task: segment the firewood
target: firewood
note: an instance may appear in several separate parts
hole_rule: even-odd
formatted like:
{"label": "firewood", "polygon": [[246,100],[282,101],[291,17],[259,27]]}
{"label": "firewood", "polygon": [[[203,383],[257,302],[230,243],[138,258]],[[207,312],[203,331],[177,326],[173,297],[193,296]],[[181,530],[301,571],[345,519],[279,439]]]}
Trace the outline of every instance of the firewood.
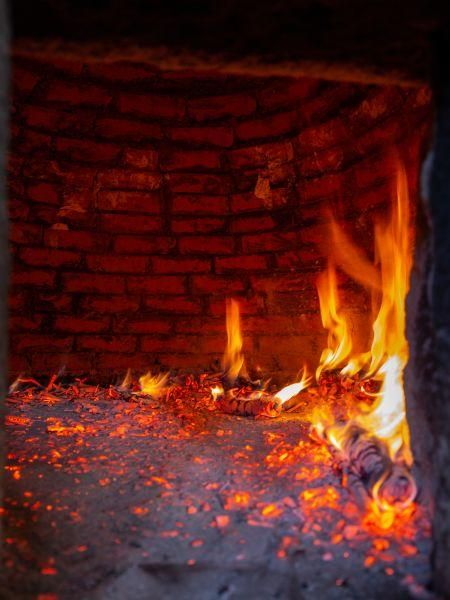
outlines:
{"label": "firewood", "polygon": [[[352,491],[359,504],[366,507],[370,497],[376,499],[378,503],[399,508],[409,505],[415,498],[417,494],[417,485],[407,466],[401,463],[395,463],[390,457],[385,443],[357,425],[343,426],[346,430],[343,434],[340,449],[335,449],[335,456],[342,472],[347,475],[348,486]],[[325,429],[322,437],[328,441],[330,435],[335,427]]]}
{"label": "firewood", "polygon": [[271,395],[260,392],[252,392],[247,395],[236,395],[234,390],[228,390],[216,398],[216,404],[219,409],[225,413],[241,416],[264,417],[268,417],[273,418],[279,416],[281,412],[281,404]]}

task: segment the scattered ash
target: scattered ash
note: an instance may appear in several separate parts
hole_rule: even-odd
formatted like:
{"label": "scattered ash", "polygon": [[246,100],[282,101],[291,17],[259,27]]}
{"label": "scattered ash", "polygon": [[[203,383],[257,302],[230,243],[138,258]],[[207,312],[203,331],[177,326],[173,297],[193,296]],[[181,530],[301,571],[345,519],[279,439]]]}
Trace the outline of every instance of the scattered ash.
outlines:
{"label": "scattered ash", "polygon": [[331,453],[309,437],[309,426],[302,417],[312,404],[335,401],[337,410],[345,393],[354,398],[361,386],[326,381],[301,396],[296,413],[283,414],[273,419],[252,419],[220,413],[209,391],[221,381],[218,374],[171,377],[156,397],[141,393],[137,385],[99,387],[79,380],[62,384],[54,377],[48,385],[22,380],[7,396],[7,456],[4,505],[6,579],[3,586],[6,598],[78,599],[203,598],[379,598],[432,598],[428,591],[430,542],[429,517],[424,507],[413,503],[411,510],[386,531],[360,511],[347,487],[343,485]]}

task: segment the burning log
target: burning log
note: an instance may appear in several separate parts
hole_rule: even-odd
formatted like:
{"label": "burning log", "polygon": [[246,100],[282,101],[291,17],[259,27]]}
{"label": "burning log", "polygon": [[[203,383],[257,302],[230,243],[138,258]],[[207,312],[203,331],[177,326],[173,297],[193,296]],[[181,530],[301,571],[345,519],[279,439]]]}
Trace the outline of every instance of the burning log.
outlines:
{"label": "burning log", "polygon": [[280,402],[273,396],[262,391],[252,392],[246,396],[239,395],[240,390],[231,389],[225,392],[222,388],[213,388],[212,393],[218,407],[223,413],[241,416],[264,417],[274,418],[280,415],[282,407]]}
{"label": "burning log", "polygon": [[387,445],[381,440],[355,424],[327,427],[321,435],[315,429],[315,435],[332,444],[340,468],[347,477],[348,486],[352,491],[359,505],[367,510],[371,498],[375,500],[379,507],[383,509],[400,510],[405,508],[413,502],[417,494],[417,486],[413,477],[408,468],[405,464],[395,462],[390,458]]}

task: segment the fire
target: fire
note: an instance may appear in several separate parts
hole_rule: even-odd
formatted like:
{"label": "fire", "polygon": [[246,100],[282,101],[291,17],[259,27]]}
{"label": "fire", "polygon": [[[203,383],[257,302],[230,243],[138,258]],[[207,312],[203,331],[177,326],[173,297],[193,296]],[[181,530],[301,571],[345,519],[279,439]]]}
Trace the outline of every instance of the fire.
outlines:
{"label": "fire", "polygon": [[[375,225],[375,252],[378,274],[373,280],[372,289],[374,305],[379,305],[378,313],[373,325],[373,339],[370,352],[360,356],[353,357],[353,364],[364,370],[364,376],[373,378],[381,382],[381,390],[372,409],[368,412],[357,417],[356,421],[362,427],[371,432],[387,444],[391,459],[400,459],[411,465],[412,459],[409,444],[409,432],[406,419],[403,383],[403,374],[408,358],[408,347],[405,331],[405,301],[409,286],[409,278],[412,261],[410,230],[409,196],[406,176],[403,166],[398,167],[396,196],[392,206],[390,217],[386,222],[378,221]],[[340,266],[363,285],[367,280],[367,274],[373,267],[367,259],[363,259],[360,251],[355,248],[355,255],[359,257],[357,263],[357,268],[350,267],[351,263],[344,258]],[[354,246],[342,233],[334,222],[332,230],[336,249],[344,248],[346,253]]]}
{"label": "fire", "polygon": [[328,330],[328,347],[323,350],[320,360],[320,364],[316,371],[316,379],[318,380],[322,371],[335,369],[342,365],[349,356],[352,350],[352,342],[347,321],[341,313],[339,303],[337,288],[336,272],[334,264],[329,261],[327,270],[318,277],[317,284],[317,288],[319,299],[321,316],[323,327]]}
{"label": "fire", "polygon": [[373,265],[343,232],[333,219],[331,226],[331,232],[335,250],[334,258],[345,272],[361,284],[370,287],[373,307],[379,307],[373,325],[373,337],[370,351],[363,354],[352,354],[352,343],[347,323],[340,313],[334,266],[329,264],[327,272],[320,277],[317,284],[323,324],[328,330],[328,348],[324,350],[316,375],[317,379],[323,370],[340,367],[343,375],[359,373],[362,379],[372,379],[380,383],[380,392],[371,395],[375,400],[370,408],[362,409],[345,424],[334,423],[332,415],[323,411],[312,416],[313,427],[319,436],[323,436],[344,455],[360,453],[358,445],[367,444],[372,445],[380,455],[381,461],[384,452],[393,466],[385,468],[372,486],[371,494],[378,510],[385,513],[382,520],[386,528],[393,519],[392,513],[400,507],[404,508],[413,502],[417,490],[413,478],[404,466],[411,466],[412,458],[409,441],[409,430],[406,418],[403,374],[408,358],[408,346],[405,333],[405,302],[409,287],[409,278],[412,260],[408,187],[404,167],[398,166],[396,193],[388,220],[375,222],[375,260]]}
{"label": "fire", "polygon": [[282,389],[275,394],[275,399],[282,405],[289,400],[301,392],[301,391],[309,386],[312,380],[312,377],[308,375],[306,365],[303,369],[301,380],[298,382],[287,386]]}
{"label": "fire", "polygon": [[223,357],[222,366],[224,371],[231,382],[235,381],[240,373],[245,374],[244,355],[241,353],[243,344],[240,323],[240,311],[238,302],[232,299],[226,302],[226,318],[227,340],[227,345],[225,353]]}
{"label": "fire", "polygon": [[152,396],[156,398],[160,396],[164,388],[169,376],[169,373],[161,373],[157,375],[152,375],[151,372],[147,372],[147,373],[139,378],[139,383],[141,388],[141,392]]}

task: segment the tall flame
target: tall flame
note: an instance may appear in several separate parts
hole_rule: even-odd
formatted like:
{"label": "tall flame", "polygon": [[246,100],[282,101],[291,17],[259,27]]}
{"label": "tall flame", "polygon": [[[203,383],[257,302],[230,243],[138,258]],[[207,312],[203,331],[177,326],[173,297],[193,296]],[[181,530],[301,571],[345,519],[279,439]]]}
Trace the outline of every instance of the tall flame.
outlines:
{"label": "tall flame", "polygon": [[[334,256],[343,270],[360,283],[367,286],[370,281],[374,305],[379,307],[373,326],[373,338],[370,352],[351,356],[352,344],[345,321],[339,314],[339,305],[335,296],[336,290],[334,275],[330,268],[318,285],[323,324],[329,329],[328,348],[323,352],[318,374],[323,368],[338,368],[347,357],[347,365],[342,369],[343,373],[362,371],[367,378],[371,377],[381,382],[381,389],[371,410],[356,417],[356,423],[386,443],[391,458],[411,464],[412,458],[409,443],[409,431],[406,419],[403,374],[408,358],[408,347],[405,331],[405,301],[409,286],[409,277],[412,263],[409,198],[406,174],[403,165],[398,165],[396,193],[388,220],[384,222],[380,220],[375,224],[375,265],[371,264],[361,251],[342,231],[334,220],[331,226],[331,233],[336,251]],[[353,263],[349,258],[352,254],[358,258]],[[322,281],[328,281],[327,287]]]}
{"label": "tall flame", "polygon": [[333,263],[329,261],[327,270],[318,277],[316,285],[319,297],[321,318],[323,327],[328,330],[328,337],[327,346],[322,352],[319,365],[316,371],[316,379],[319,379],[320,375],[323,370],[329,370],[337,368],[343,364],[350,354],[352,350],[352,342],[347,321],[340,311],[337,286],[336,271]]}
{"label": "tall flame", "polygon": [[223,357],[222,366],[229,379],[233,381],[237,378],[240,372],[245,370],[243,353],[241,353],[243,344],[240,323],[240,311],[238,302],[232,299],[227,299],[226,307],[227,346]]}
{"label": "tall flame", "polygon": [[413,463],[409,443],[409,430],[406,418],[403,374],[409,355],[405,329],[406,325],[406,315],[405,302],[409,287],[409,279],[412,262],[410,231],[410,208],[406,173],[402,166],[398,168],[397,181],[396,200],[393,204],[389,221],[385,224],[377,223],[375,230],[376,251],[381,269],[382,296],[379,311],[373,326],[373,340],[371,348],[371,360],[367,375],[382,380],[382,388],[372,411],[360,417],[357,421],[387,443],[391,458],[403,459],[407,464]]}

